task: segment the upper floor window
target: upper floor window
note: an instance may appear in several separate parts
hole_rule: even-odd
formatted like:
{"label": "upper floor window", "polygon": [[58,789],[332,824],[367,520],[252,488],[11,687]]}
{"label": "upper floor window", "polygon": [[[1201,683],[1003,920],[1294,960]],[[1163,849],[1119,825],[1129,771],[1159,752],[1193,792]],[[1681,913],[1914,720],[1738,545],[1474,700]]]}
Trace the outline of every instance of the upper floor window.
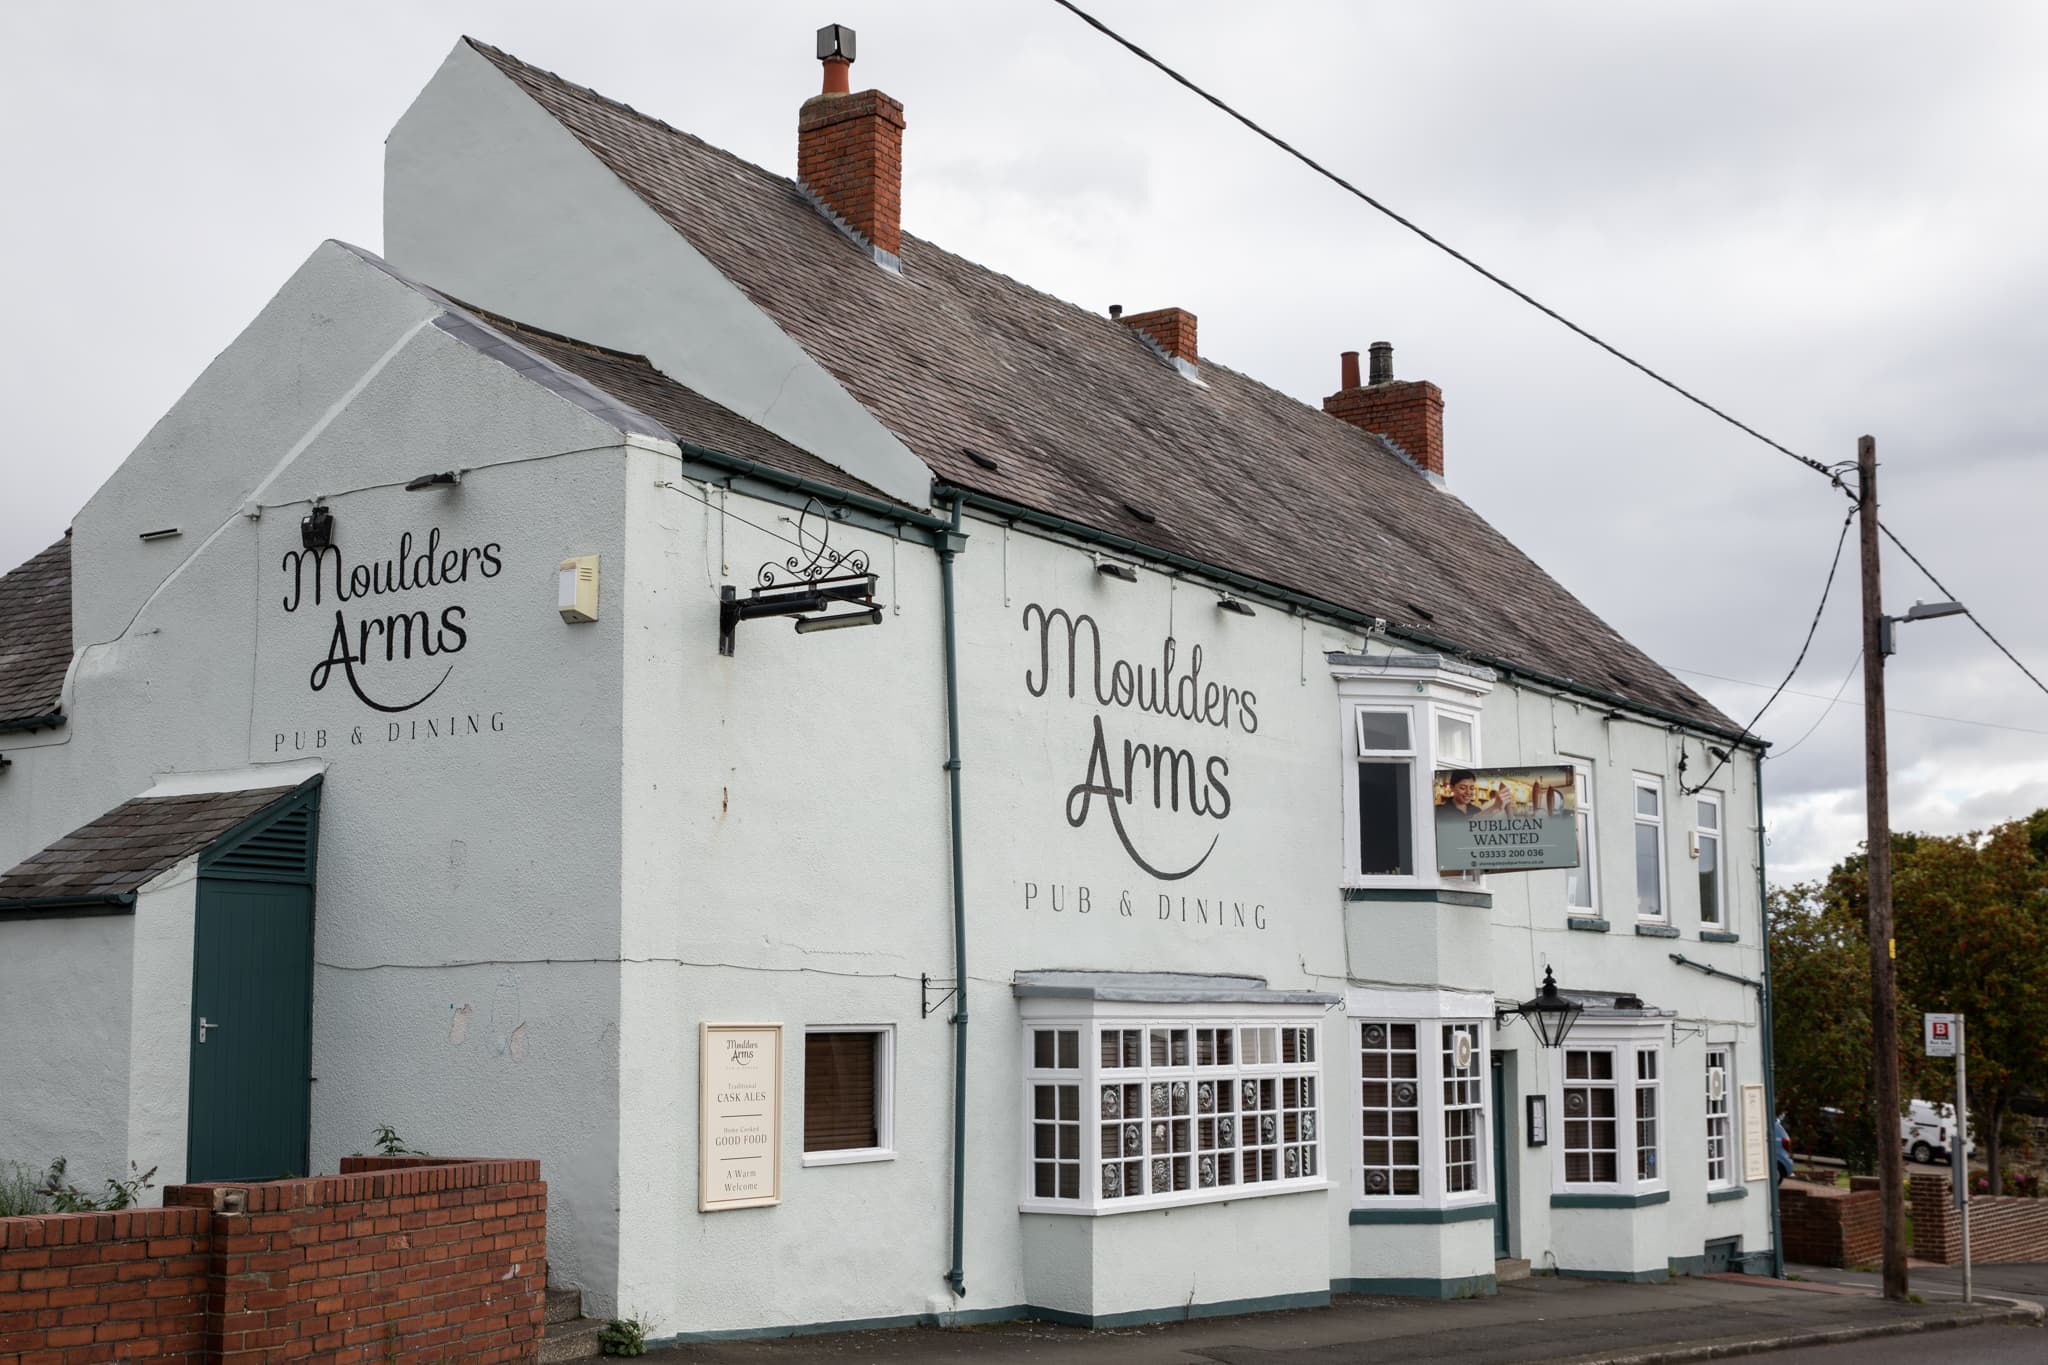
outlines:
{"label": "upper floor window", "polygon": [[1693,835],[1693,849],[1697,862],[1700,903],[1700,919],[1703,927],[1722,928],[1725,922],[1723,873],[1722,800],[1718,794],[1703,793],[1698,797],[1696,825]]}
{"label": "upper floor window", "polygon": [[1667,918],[1663,853],[1664,844],[1663,791],[1661,778],[1637,773],[1634,780],[1634,822],[1637,914],[1639,918],[1660,921]]}
{"label": "upper floor window", "polygon": [[1354,770],[1345,788],[1346,881],[1368,885],[1396,879],[1413,884],[1438,883],[1433,818],[1434,786],[1438,770],[1476,766],[1482,757],[1479,701],[1491,688],[1491,675],[1431,656],[1376,656],[1368,663],[1346,657],[1332,660],[1342,700],[1345,756]]}

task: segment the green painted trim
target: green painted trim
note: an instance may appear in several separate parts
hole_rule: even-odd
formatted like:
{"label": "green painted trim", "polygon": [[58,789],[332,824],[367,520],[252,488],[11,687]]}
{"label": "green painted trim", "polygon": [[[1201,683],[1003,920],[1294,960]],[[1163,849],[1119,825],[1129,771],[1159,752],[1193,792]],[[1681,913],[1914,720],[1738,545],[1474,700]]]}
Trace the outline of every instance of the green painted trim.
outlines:
{"label": "green painted trim", "polygon": [[1670,1257],[1668,1264],[1668,1272],[1671,1277],[1686,1276],[1698,1276],[1707,1273],[1709,1259],[1705,1254],[1692,1256]]}
{"label": "green painted trim", "polygon": [[[201,877],[218,877],[225,880],[256,880],[283,884],[316,885],[319,811],[324,774],[315,773],[292,791],[249,816],[215,838],[199,852],[198,872]],[[213,866],[216,855],[229,851],[245,838],[303,807],[310,812],[307,855],[304,875],[252,875],[239,872],[220,872]]]}
{"label": "green painted trim", "polygon": [[1728,943],[1736,943],[1741,941],[1740,934],[1720,930],[1702,929],[1699,936],[1702,942]]}
{"label": "green painted trim", "polygon": [[1672,926],[1660,924],[1644,924],[1640,923],[1635,926],[1635,933],[1639,936],[1658,938],[1669,938],[1674,939],[1680,936],[1678,929]]}
{"label": "green painted trim", "polygon": [[1708,1191],[1707,1202],[1711,1204],[1731,1201],[1746,1198],[1748,1193],[1746,1186],[1739,1185],[1730,1188]]}
{"label": "green painted trim", "polygon": [[682,1333],[657,1339],[651,1338],[645,1343],[650,1349],[736,1340],[766,1339],[922,1327],[938,1328],[1007,1322],[1032,1317],[1034,1310],[1024,1304],[1006,1307],[978,1309],[942,1314],[925,1313],[753,1328],[727,1329]]}
{"label": "green painted trim", "polygon": [[1343,899],[1347,902],[1388,903],[1432,903],[1470,908],[1490,909],[1493,897],[1488,893],[1454,890],[1348,887],[1343,889]]}
{"label": "green painted trim", "polygon": [[1391,1208],[1352,1208],[1349,1213],[1349,1224],[1354,1225],[1436,1225],[1493,1219],[1496,1212],[1495,1204],[1490,1203],[1449,1208],[1407,1207]]}
{"label": "green painted trim", "polygon": [[1331,1291],[1323,1290],[1189,1305],[1179,1304],[1153,1309],[1094,1315],[1027,1305],[1022,1315],[1034,1320],[1090,1329],[1118,1328],[1201,1318],[1234,1316],[1262,1312],[1307,1308],[1328,1308],[1331,1302]]}
{"label": "green painted trim", "polygon": [[0,918],[15,919],[129,914],[134,912],[137,895],[133,891],[114,894],[54,896],[45,898],[20,898],[0,899]]}
{"label": "green painted trim", "polygon": [[1413,1278],[1355,1278],[1332,1280],[1332,1293],[1449,1300],[1493,1296],[1499,1291],[1494,1274],[1443,1279]]}
{"label": "green painted trim", "polygon": [[66,718],[61,711],[41,715],[6,718],[0,718],[0,733],[18,732],[25,731],[30,733],[46,728],[58,728],[66,724]]}
{"label": "green painted trim", "polygon": [[1620,1271],[1561,1268],[1555,1272],[1561,1277],[1628,1283],[1665,1283],[1672,1277],[1669,1266],[1645,1270]]}
{"label": "green painted trim", "polygon": [[[1632,1209],[1667,1203],[1670,1198],[1669,1190],[1634,1195],[1620,1194],[1551,1194],[1550,1207],[1557,1209]],[[1575,1274],[1580,1272],[1561,1271],[1560,1273]]]}
{"label": "green painted trim", "polygon": [[1604,918],[1572,916],[1567,919],[1568,930],[1602,933],[1610,932],[1610,922]]}
{"label": "green painted trim", "polygon": [[1454,657],[1465,659],[1571,696],[1588,698],[1669,723],[1691,733],[1723,739],[1761,755],[1769,745],[1746,730],[1731,730],[1623,696],[1506,660],[1409,626],[1396,624],[1389,627],[1374,615],[1291,590],[1269,582],[998,497],[940,482],[932,488],[935,501],[952,499],[1014,521],[1052,530],[1077,540],[1197,574],[1221,584],[1254,592],[1268,601],[1305,608],[1334,621],[1385,634]]}

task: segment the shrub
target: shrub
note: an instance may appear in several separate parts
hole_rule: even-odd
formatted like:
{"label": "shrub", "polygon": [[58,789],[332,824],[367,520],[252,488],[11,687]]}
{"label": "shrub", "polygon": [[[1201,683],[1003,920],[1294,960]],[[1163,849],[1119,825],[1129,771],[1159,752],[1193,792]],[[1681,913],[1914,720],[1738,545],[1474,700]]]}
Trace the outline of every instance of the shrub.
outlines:
{"label": "shrub", "polygon": [[49,1204],[40,1191],[40,1180],[28,1165],[14,1161],[0,1162],[0,1218],[40,1214],[49,1211]]}
{"label": "shrub", "polygon": [[637,1318],[610,1320],[599,1334],[599,1343],[602,1353],[607,1356],[637,1357],[645,1353],[645,1328]]}

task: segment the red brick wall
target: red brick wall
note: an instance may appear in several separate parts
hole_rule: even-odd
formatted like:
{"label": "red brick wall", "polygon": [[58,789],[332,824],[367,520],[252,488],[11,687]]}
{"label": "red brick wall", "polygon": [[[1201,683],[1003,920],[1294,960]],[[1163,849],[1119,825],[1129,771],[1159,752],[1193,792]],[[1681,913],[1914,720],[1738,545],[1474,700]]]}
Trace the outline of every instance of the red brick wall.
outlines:
{"label": "red brick wall", "polygon": [[871,90],[853,94],[823,94],[806,101],[799,114],[798,180],[870,244],[898,257],[901,253],[902,140],[905,123],[903,104],[878,91]]}
{"label": "red brick wall", "polygon": [[[2048,1200],[2011,1196],[1973,1195],[1970,1201],[1971,1227],[1971,1258],[1974,1263],[2023,1263],[2048,1261]],[[1944,1175],[1914,1175],[1910,1182],[1910,1203],[1914,1222],[1913,1255],[1920,1259],[1948,1265],[1961,1262],[1961,1215],[1951,1202],[1950,1179]]]}
{"label": "red brick wall", "polygon": [[1444,471],[1443,400],[1441,388],[1432,382],[1418,381],[1394,381],[1344,389],[1324,399],[1324,411],[1365,430],[1388,437],[1427,471],[1441,475]]}
{"label": "red brick wall", "polygon": [[[546,1194],[536,1162],[407,1157],[345,1159],[339,1176],[243,1185],[228,1183],[169,1187],[161,1210],[0,1219],[0,1359],[38,1365],[147,1358],[182,1365],[311,1357],[331,1361],[531,1361],[537,1356],[544,1312]],[[241,1211],[218,1211],[238,1192]]]}
{"label": "red brick wall", "polygon": [[1841,1267],[1875,1264],[1882,1259],[1882,1199],[1876,1190],[1845,1191],[1787,1179],[1778,1188],[1786,1260],[1805,1264]]}

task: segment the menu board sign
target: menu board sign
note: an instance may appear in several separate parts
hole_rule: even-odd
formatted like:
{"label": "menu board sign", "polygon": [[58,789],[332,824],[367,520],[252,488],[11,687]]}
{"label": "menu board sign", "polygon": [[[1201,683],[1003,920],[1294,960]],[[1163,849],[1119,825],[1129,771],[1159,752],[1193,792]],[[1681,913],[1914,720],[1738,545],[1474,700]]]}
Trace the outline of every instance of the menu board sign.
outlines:
{"label": "menu board sign", "polygon": [[1764,1099],[1764,1087],[1760,1084],[1742,1085],[1742,1145],[1744,1181],[1759,1181],[1769,1178],[1769,1167],[1766,1109]]}
{"label": "menu board sign", "polygon": [[700,1028],[700,1212],[772,1205],[780,1202],[782,1025],[703,1024]]}

